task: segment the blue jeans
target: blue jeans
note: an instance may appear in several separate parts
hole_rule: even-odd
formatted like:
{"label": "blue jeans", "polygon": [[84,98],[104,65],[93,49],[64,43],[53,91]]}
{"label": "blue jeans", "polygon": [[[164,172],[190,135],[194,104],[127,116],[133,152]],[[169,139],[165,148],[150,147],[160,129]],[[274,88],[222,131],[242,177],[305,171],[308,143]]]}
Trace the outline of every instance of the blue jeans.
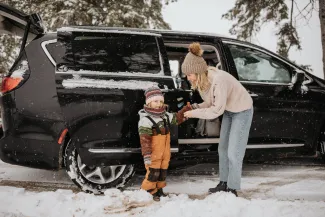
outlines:
{"label": "blue jeans", "polygon": [[248,140],[253,114],[253,108],[237,113],[226,111],[224,112],[222,122],[220,134],[220,140],[218,148],[219,160],[219,167],[220,181],[227,182],[227,186],[232,189],[240,189],[241,182],[242,166]]}

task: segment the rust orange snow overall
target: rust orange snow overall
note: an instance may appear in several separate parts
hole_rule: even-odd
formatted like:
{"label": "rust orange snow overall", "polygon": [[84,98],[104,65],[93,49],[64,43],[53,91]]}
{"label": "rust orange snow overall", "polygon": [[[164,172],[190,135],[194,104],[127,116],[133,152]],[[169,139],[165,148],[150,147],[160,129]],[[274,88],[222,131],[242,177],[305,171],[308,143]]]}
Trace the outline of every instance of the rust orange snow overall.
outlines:
{"label": "rust orange snow overall", "polygon": [[[167,171],[171,155],[170,150],[170,138],[169,127],[166,127],[163,131],[159,129],[155,131],[158,133],[152,136],[152,148],[151,161],[151,165],[145,165],[147,171],[145,178],[142,183],[141,188],[147,191],[152,194],[156,193],[158,189],[162,188],[166,186],[166,181]],[[164,133],[165,130],[165,136]]]}

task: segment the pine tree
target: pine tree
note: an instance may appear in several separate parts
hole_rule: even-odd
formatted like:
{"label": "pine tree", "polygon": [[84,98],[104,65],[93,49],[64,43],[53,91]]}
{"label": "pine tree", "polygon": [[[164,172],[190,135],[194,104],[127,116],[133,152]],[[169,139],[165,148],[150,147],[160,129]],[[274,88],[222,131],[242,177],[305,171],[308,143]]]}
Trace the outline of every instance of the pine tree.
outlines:
{"label": "pine tree", "polygon": [[[90,25],[99,26],[122,27],[149,28],[170,29],[170,26],[163,20],[162,13],[163,4],[164,5],[178,0],[93,0],[27,0],[23,1],[19,0],[6,0],[3,2],[9,5],[28,14],[39,13],[48,31],[54,31],[59,27],[70,25]],[[0,36],[0,72],[7,72],[18,54],[20,39],[10,36]]]}
{"label": "pine tree", "polygon": [[[296,0],[236,0],[235,6],[226,13],[222,17],[229,20],[236,21],[230,30],[230,34],[237,35],[238,39],[251,41],[254,36],[259,32],[263,24],[268,23],[273,23],[277,31],[276,35],[278,36],[277,53],[288,59],[290,49],[295,48],[301,51],[301,41],[298,34],[296,20],[299,19],[305,19],[308,23],[313,11],[317,6],[317,1],[319,1],[319,14],[321,25],[323,49],[323,62],[325,67],[325,0],[307,0],[303,8],[299,8]],[[303,65],[302,67],[311,70],[310,65]],[[325,68],[324,69],[324,78],[325,76]]]}

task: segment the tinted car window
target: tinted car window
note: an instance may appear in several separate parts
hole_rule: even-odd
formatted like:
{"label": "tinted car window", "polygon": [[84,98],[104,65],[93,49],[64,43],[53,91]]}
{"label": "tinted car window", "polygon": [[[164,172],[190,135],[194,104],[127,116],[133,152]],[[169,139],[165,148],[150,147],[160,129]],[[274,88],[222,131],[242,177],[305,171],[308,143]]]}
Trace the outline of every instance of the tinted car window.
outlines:
{"label": "tinted car window", "polygon": [[234,45],[228,45],[232,54],[237,69],[239,80],[242,81],[253,81],[269,83],[286,83],[286,84],[291,82],[291,75],[290,70],[285,64],[269,55],[266,54],[254,49],[246,47]]}
{"label": "tinted car window", "polygon": [[51,43],[46,45],[47,50],[48,50],[55,62],[59,62],[62,58],[64,56],[65,50],[64,46],[62,44],[58,43]]}
{"label": "tinted car window", "polygon": [[66,58],[64,58],[69,68],[75,67],[75,71],[80,69],[85,70],[111,72],[136,72],[157,74],[162,71],[159,49],[156,38],[152,36],[142,35],[120,34],[102,34],[98,33],[94,35],[80,34],[81,33],[76,34],[74,33],[73,37],[65,43],[66,49]]}

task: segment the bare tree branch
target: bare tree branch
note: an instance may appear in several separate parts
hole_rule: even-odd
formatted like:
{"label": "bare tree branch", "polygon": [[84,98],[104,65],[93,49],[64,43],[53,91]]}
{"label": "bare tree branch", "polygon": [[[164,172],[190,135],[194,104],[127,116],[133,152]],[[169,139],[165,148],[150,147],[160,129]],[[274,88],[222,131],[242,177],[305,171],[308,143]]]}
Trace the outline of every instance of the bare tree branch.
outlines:
{"label": "bare tree branch", "polygon": [[290,21],[291,26],[294,25],[292,24],[293,20],[293,18],[292,20],[293,16],[294,2],[296,1],[292,0],[291,4],[292,2],[291,6],[291,10]]}
{"label": "bare tree branch", "polygon": [[297,18],[297,17],[301,15],[304,16],[301,10],[300,10],[298,5],[296,1],[294,1],[295,4],[297,9],[299,12],[299,14],[295,16],[295,21]]}
{"label": "bare tree branch", "polygon": [[308,17],[307,19],[308,24],[309,22],[312,17],[312,13],[314,10],[315,6],[313,3],[311,9],[307,12],[306,17],[309,15],[309,19]]}
{"label": "bare tree branch", "polygon": [[[310,18],[307,18],[308,14],[309,16],[315,8],[316,0],[310,0],[308,4],[301,10],[299,8],[297,3],[296,2],[295,0],[294,3],[295,3],[297,10],[298,8],[299,13],[295,16],[295,19],[300,16],[301,16],[309,22]],[[311,5],[311,9],[309,10],[306,9]],[[307,11],[307,14],[304,14],[305,11]]]}

